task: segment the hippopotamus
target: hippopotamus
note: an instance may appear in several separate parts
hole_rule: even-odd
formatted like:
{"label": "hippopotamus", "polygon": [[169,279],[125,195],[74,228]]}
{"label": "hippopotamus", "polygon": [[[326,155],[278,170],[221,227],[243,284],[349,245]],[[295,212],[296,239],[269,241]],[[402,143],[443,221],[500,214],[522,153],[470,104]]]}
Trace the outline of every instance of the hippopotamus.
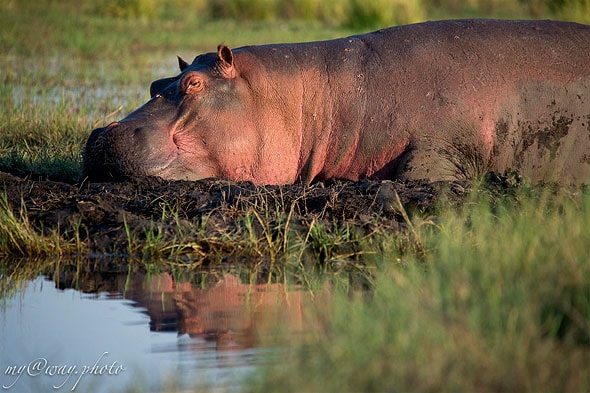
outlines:
{"label": "hippopotamus", "polygon": [[219,44],[217,51],[199,55],[190,64],[179,57],[180,74],[153,82],[150,87],[151,99],[123,119],[91,132],[83,156],[84,172],[93,181],[145,176],[193,180],[213,177],[264,184],[308,183],[328,179],[423,179],[427,181],[469,179],[491,171],[504,173],[513,171],[534,181],[580,184],[590,181],[590,26],[556,21],[473,20],[435,21],[395,27],[339,39],[315,42],[250,46],[233,49]]}

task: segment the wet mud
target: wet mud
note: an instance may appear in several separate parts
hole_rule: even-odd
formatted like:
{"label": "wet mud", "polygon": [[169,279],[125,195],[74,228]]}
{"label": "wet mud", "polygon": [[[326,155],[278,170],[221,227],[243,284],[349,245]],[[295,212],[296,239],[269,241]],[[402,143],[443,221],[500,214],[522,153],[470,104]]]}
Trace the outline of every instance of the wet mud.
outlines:
{"label": "wet mud", "polygon": [[[390,181],[329,181],[310,185],[264,186],[220,180],[182,181],[169,181],[158,178],[141,178],[115,183],[70,183],[19,177],[0,171],[0,183],[10,206],[17,215],[24,215],[34,227],[43,233],[59,232],[65,237],[73,237],[75,230],[91,254],[126,252],[131,234],[140,242],[147,231],[171,238],[182,233],[198,246],[200,253],[208,253],[209,238],[221,233],[232,234],[243,221],[244,216],[251,213],[262,219],[254,221],[254,227],[266,224],[271,228],[287,221],[292,230],[312,220],[339,225],[347,225],[369,232],[376,224],[394,231],[405,231],[408,214],[430,214],[439,203],[458,205],[463,201],[473,185],[467,181],[442,182]],[[511,187],[507,178],[493,175],[488,183],[502,193]]]}

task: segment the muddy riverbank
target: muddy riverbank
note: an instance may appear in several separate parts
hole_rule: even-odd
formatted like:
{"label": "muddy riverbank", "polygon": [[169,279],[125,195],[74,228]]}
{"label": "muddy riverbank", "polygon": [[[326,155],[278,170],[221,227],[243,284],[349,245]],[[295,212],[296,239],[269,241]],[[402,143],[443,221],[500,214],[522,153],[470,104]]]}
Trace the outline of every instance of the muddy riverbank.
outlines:
{"label": "muddy riverbank", "polygon": [[[368,236],[377,228],[394,233],[405,233],[408,229],[408,218],[417,212],[425,217],[433,213],[438,203],[457,205],[464,200],[473,184],[466,181],[428,183],[407,181],[384,182],[368,181],[355,182],[331,181],[309,185],[264,186],[220,180],[184,181],[168,181],[157,178],[144,178],[118,183],[93,183],[83,182],[72,184],[56,181],[24,178],[0,172],[0,181],[10,208],[19,219],[28,221],[31,227],[42,234],[59,233],[63,239],[76,239],[89,254],[146,254],[146,245],[177,253],[189,254],[204,262],[212,255],[240,255],[240,247],[247,258],[253,252],[244,243],[246,238],[255,238],[272,248],[274,241],[283,248],[282,253],[288,252],[287,241],[278,238],[289,232],[297,233],[300,241],[311,242],[317,228],[346,229],[347,233],[354,232],[357,236]],[[487,182],[489,188],[497,193],[506,193],[512,186],[508,178],[490,175]]]}

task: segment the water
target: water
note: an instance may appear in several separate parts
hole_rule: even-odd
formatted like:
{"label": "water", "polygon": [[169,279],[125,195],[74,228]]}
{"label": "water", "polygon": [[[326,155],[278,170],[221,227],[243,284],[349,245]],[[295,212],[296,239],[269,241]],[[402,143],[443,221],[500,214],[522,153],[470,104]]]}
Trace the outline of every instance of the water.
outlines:
{"label": "water", "polygon": [[14,392],[123,391],[132,387],[144,391],[160,391],[167,385],[182,389],[205,385],[210,391],[234,391],[243,386],[245,379],[262,364],[280,356],[280,349],[262,345],[259,337],[271,334],[280,321],[289,323],[290,329],[297,330],[303,327],[302,303],[306,294],[300,291],[286,292],[281,284],[265,285],[247,285],[231,274],[217,277],[197,287],[191,284],[174,282],[168,273],[150,277],[142,275],[89,276],[77,282],[80,290],[75,290],[42,277],[23,283],[15,294],[2,300],[0,314],[0,391]]}

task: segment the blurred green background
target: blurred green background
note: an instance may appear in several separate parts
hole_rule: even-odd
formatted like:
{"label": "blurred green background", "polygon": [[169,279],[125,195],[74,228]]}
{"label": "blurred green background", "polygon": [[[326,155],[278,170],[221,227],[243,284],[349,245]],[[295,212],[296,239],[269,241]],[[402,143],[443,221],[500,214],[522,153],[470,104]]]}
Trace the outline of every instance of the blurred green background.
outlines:
{"label": "blurred green background", "polygon": [[204,20],[229,18],[243,20],[265,20],[288,19],[316,20],[331,26],[356,27],[405,24],[434,18],[449,17],[467,17],[482,16],[534,18],[545,17],[583,21],[590,20],[590,0],[584,0],[164,0],[108,0],[94,3],[96,12],[106,15],[124,17],[171,17],[188,16]]}
{"label": "blurred green background", "polygon": [[0,0],[0,49],[3,54],[53,54],[65,51],[80,56],[115,55],[122,51],[155,50],[185,48],[190,44],[193,50],[211,49],[222,41],[231,46],[283,41],[290,42],[332,38],[384,27],[437,19],[462,18],[556,19],[590,23],[590,0],[43,0]]}

